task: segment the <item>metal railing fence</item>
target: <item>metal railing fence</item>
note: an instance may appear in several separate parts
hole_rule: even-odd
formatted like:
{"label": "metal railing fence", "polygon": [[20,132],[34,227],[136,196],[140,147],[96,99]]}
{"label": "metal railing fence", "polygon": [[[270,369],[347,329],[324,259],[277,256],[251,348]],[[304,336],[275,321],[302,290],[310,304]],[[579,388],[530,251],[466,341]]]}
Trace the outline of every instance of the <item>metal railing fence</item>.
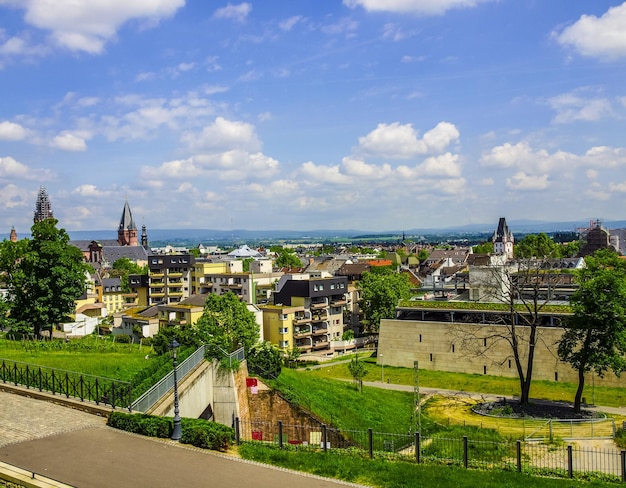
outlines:
{"label": "metal railing fence", "polygon": [[132,398],[132,386],[130,382],[123,381],[92,375],[85,374],[54,368],[34,365],[10,360],[0,359],[0,380],[4,383],[12,383],[17,386],[22,386],[48,392],[54,395],[62,395],[83,401],[91,401],[97,404],[109,405],[114,408],[119,407],[130,409]]}
{"label": "metal railing fence", "polygon": [[[133,411],[142,412],[146,412],[151,408],[174,387],[174,373],[173,370],[167,374],[152,387],[132,403],[131,407]],[[194,352],[177,366],[177,371],[178,381],[181,381],[189,372],[197,367],[204,360],[205,354],[205,347],[203,344]]]}
{"label": "metal railing fence", "polygon": [[530,474],[584,479],[592,477],[626,482],[626,450],[590,448],[573,445],[520,441],[492,441],[445,437],[445,432],[422,437],[420,433],[396,434],[375,432],[371,429],[364,431],[340,431],[324,425],[294,425],[277,422],[243,422],[239,419],[235,419],[236,442],[261,442],[287,449],[300,449],[318,451],[331,450],[348,455],[368,456],[372,458],[384,458],[399,459],[422,463],[457,465],[461,467],[524,472]]}

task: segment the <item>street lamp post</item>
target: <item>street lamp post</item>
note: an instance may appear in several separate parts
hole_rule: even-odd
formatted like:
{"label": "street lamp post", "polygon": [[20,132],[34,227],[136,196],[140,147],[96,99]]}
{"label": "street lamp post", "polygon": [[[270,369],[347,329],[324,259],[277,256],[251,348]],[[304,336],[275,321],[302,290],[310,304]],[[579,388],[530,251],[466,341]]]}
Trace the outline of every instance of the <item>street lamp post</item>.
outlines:
{"label": "street lamp post", "polygon": [[180,440],[182,434],[181,431],[181,419],[179,415],[179,401],[178,396],[177,373],[177,350],[180,345],[174,338],[170,344],[170,348],[172,352],[173,362],[174,393],[174,412],[173,433],[172,431],[171,439],[176,441]]}
{"label": "street lamp post", "polygon": [[381,375],[382,383],[384,383],[384,359],[383,354],[380,354],[381,362]]}

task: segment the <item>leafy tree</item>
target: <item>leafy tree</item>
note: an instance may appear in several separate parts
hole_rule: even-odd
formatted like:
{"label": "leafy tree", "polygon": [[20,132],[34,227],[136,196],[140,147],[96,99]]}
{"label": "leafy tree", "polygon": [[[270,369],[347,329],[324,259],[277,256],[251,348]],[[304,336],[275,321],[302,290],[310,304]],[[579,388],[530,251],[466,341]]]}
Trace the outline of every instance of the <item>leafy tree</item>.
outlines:
{"label": "leafy tree", "polygon": [[287,249],[283,249],[279,254],[275,261],[276,266],[281,267],[302,267],[302,263],[293,250]]}
{"label": "leafy tree", "polygon": [[626,263],[611,251],[601,250],[593,256],[586,259],[587,267],[576,272],[579,286],[570,299],[574,315],[566,324],[564,333],[558,345],[558,353],[561,360],[569,362],[578,373],[578,387],[575,395],[574,408],[576,412],[580,411],[586,373],[593,372],[602,377],[610,369],[617,375],[626,370],[626,308]]}
{"label": "leafy tree", "polygon": [[165,327],[160,329],[158,333],[153,337],[152,346],[158,356],[169,352],[171,342],[174,338],[179,343],[181,347],[192,347],[195,351],[202,343],[195,329],[191,327]]}
{"label": "leafy tree", "polygon": [[129,284],[129,274],[148,274],[148,266],[140,266],[128,258],[124,257],[118,259],[113,263],[110,276],[115,277],[121,277],[121,282],[122,290],[127,293],[130,289]]}
{"label": "leafy tree", "polygon": [[368,373],[363,362],[359,360],[358,355],[353,357],[351,361],[348,365],[348,369],[356,384],[360,392],[362,392],[363,386],[363,379]]}
{"label": "leafy tree", "polygon": [[567,243],[557,244],[557,251],[558,257],[566,258],[570,258],[575,257],[580,253],[581,245],[580,241],[572,241]]}
{"label": "leafy tree", "polygon": [[360,307],[364,314],[367,325],[371,331],[377,331],[379,327],[381,318],[395,318],[395,312],[399,299],[409,299],[411,285],[407,275],[396,273],[388,269],[375,273],[366,271],[358,285],[361,291]]}
{"label": "leafy tree", "polygon": [[260,338],[259,326],[256,322],[255,315],[247,309],[246,304],[238,299],[234,293],[228,291],[225,295],[210,294],[207,299],[202,316],[198,319],[194,327],[200,340],[206,344],[211,357],[219,358],[234,351],[243,346],[247,354]]}
{"label": "leafy tree", "polygon": [[532,234],[526,235],[523,239],[516,243],[514,250],[515,257],[522,258],[538,258],[557,257],[557,245],[551,238],[544,233]]}
{"label": "leafy tree", "polygon": [[254,258],[246,258],[242,260],[242,267],[244,272],[249,272],[250,270],[250,263],[254,261]]}
{"label": "leafy tree", "polygon": [[420,263],[423,262],[429,257],[430,253],[425,249],[420,249],[417,255],[418,259],[419,259]]}
{"label": "leafy tree", "polygon": [[198,248],[191,248],[190,250],[189,248],[189,253],[196,258],[200,257],[201,253],[200,249]]}
{"label": "leafy tree", "polygon": [[248,352],[246,357],[249,372],[260,377],[268,379],[275,379],[281,374],[282,354],[280,349],[269,342],[255,343]]}
{"label": "leafy tree", "polygon": [[489,241],[486,241],[473,247],[473,252],[479,254],[492,254],[494,251],[494,246],[493,242]]}
{"label": "leafy tree", "polygon": [[42,329],[49,329],[52,336],[52,327],[68,318],[75,308],[75,300],[84,294],[88,267],[84,262],[82,252],[76,247],[69,244],[69,237],[64,229],[57,229],[57,219],[46,219],[33,225],[31,229],[32,239],[15,242],[3,241],[0,251],[0,269],[3,273],[8,291],[8,301],[10,305],[10,318],[15,331],[32,332],[38,338]]}
{"label": "leafy tree", "polygon": [[296,346],[295,346],[290,350],[286,351],[284,359],[287,364],[288,367],[291,367],[296,363],[302,352],[301,349]]}

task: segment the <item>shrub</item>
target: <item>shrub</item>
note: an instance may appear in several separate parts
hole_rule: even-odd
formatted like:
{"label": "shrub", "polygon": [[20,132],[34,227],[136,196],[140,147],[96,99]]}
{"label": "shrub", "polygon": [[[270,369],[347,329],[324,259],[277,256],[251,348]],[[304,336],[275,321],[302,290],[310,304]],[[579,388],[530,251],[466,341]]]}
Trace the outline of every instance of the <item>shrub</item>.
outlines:
{"label": "shrub", "polygon": [[112,412],[107,421],[107,425],[125,431],[147,436],[154,437],[166,438],[170,436],[173,428],[173,422],[171,418],[160,417],[144,414],[130,414],[122,412]]}
{"label": "shrub", "polygon": [[626,430],[622,429],[620,429],[616,431],[616,432],[614,440],[617,446],[623,449],[626,449]]}
{"label": "shrub", "polygon": [[[226,451],[234,440],[234,429],[218,423],[200,419],[182,418],[181,423],[182,436],[180,442],[186,444],[190,444],[196,447],[222,451]],[[111,412],[106,425],[125,431],[152,437],[166,438],[170,437],[173,431],[173,419],[169,417],[161,417],[144,414],[132,414],[121,412]]]}
{"label": "shrub", "polygon": [[222,451],[226,451],[230,446],[234,440],[234,430],[231,428],[219,423],[207,421],[202,419],[188,419],[186,418],[182,420],[182,435],[180,442],[186,444],[190,444],[196,447]]}
{"label": "shrub", "polygon": [[118,343],[128,344],[131,343],[131,338],[129,335],[125,334],[120,334],[115,336],[115,341]]}

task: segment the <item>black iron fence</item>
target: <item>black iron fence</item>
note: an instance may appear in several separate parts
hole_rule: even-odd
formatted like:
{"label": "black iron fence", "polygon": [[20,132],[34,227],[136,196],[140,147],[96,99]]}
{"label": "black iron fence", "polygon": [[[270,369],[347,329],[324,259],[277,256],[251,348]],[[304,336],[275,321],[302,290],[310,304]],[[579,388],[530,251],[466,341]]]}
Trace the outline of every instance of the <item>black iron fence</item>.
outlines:
{"label": "black iron fence", "polygon": [[615,448],[600,449],[561,444],[519,441],[478,441],[467,438],[445,438],[445,431],[429,436],[422,436],[418,433],[394,434],[375,432],[371,429],[364,431],[342,431],[323,425],[317,427],[311,426],[263,422],[243,422],[236,418],[235,429],[237,442],[264,442],[286,449],[301,449],[352,454],[374,458],[401,459],[421,463],[456,465],[460,467],[514,471],[531,474],[575,478],[596,478],[626,482],[626,451]]}
{"label": "black iron fence", "polygon": [[4,383],[12,383],[16,385],[48,392],[54,395],[62,395],[68,398],[78,399],[82,401],[90,401],[99,404],[109,405],[114,408],[118,407],[131,409],[132,399],[132,388],[131,383],[113,379],[63,370],[59,369],[6,360],[0,360],[0,380]]}

